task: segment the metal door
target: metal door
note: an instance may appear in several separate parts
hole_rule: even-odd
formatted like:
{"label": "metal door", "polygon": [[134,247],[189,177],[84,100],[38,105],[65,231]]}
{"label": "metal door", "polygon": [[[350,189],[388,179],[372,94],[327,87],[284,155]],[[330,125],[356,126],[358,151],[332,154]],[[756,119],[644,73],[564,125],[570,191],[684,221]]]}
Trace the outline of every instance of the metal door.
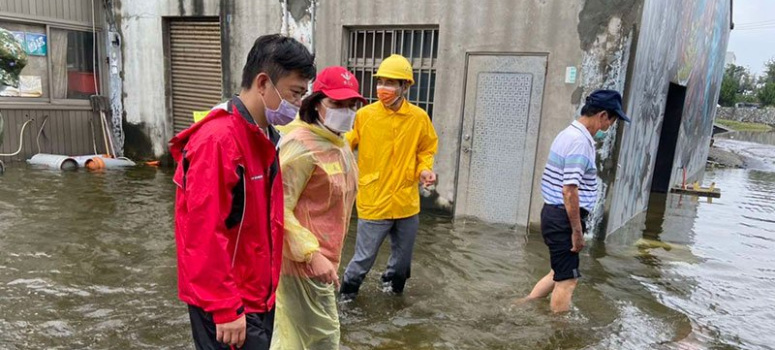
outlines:
{"label": "metal door", "polygon": [[218,18],[198,18],[196,19],[174,19],[169,21],[169,41],[170,75],[173,121],[175,134],[189,127],[193,122],[193,111],[207,111],[219,103],[222,99],[221,33]]}
{"label": "metal door", "polygon": [[462,130],[460,144],[460,151],[455,216],[472,216],[491,222],[527,226],[528,222],[536,151],[547,60],[547,56],[511,55],[472,55],[468,57]]}

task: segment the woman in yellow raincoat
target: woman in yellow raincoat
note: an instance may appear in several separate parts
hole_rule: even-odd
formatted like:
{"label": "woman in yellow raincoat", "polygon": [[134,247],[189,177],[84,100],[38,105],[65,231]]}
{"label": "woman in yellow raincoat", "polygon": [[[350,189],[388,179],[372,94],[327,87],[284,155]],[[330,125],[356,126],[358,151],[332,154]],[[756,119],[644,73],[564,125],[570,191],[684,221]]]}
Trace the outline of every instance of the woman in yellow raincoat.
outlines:
{"label": "woman in yellow raincoat", "polygon": [[303,101],[297,120],[283,128],[284,135],[279,147],[284,189],[285,209],[285,231],[283,265],[276,297],[275,326],[270,349],[339,349],[340,331],[335,292],[339,282],[337,274],[344,239],[348,230],[357,188],[358,177],[356,160],[343,134],[352,129],[357,102],[366,102],[359,93],[359,85],[355,77],[343,67],[328,67],[319,74],[313,86],[313,93]]}

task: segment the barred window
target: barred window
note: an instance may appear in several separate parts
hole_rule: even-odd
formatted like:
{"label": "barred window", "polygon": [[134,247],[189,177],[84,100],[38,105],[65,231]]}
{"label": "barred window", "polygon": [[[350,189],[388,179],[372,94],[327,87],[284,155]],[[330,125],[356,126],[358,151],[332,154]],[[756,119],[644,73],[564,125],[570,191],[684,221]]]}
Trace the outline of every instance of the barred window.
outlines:
{"label": "barred window", "polygon": [[413,28],[389,27],[377,28],[348,28],[349,39],[345,41],[347,46],[344,65],[355,74],[361,84],[361,93],[370,102],[377,101],[376,88],[376,82],[373,77],[383,59],[393,54],[399,54],[407,58],[413,66],[415,84],[409,90],[408,98],[410,102],[424,109],[432,118],[436,76],[436,67],[438,52],[438,28],[431,27]]}

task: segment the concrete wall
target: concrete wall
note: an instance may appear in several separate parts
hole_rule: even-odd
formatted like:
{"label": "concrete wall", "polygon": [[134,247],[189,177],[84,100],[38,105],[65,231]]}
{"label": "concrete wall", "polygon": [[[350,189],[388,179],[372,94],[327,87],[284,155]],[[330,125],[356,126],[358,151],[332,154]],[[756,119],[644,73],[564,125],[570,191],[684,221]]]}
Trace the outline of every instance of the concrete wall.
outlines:
{"label": "concrete wall", "polygon": [[722,107],[717,110],[716,118],[746,122],[760,123],[764,124],[775,125],[775,108],[766,108],[758,109],[744,108]]}
{"label": "concrete wall", "polygon": [[[439,51],[434,109],[434,123],[440,138],[439,153],[436,159],[436,169],[439,173],[438,204],[449,208],[454,205],[455,185],[459,148],[466,53],[474,52],[548,53],[549,57],[533,188],[540,188],[540,177],[553,137],[574,119],[583,97],[594,89],[603,86],[620,87],[624,84],[634,19],[638,17],[642,1],[604,1],[600,0],[550,1],[532,0],[430,1],[397,0],[389,2],[379,2],[348,0],[329,0],[321,2],[317,14],[316,43],[319,67],[341,65],[344,46],[342,33],[344,26],[439,25]],[[537,222],[539,218],[541,199],[540,191],[533,190],[530,221]],[[577,67],[581,77],[573,84],[564,83],[566,67]]]}
{"label": "concrete wall", "polygon": [[616,230],[637,214],[646,209],[650,192],[651,181],[660,135],[668,89],[671,82],[688,87],[671,182],[675,184],[680,178],[680,167],[685,166],[692,181],[701,177],[707,155],[723,68],[730,27],[730,0],[671,1],[667,0],[647,0],[643,11],[632,75],[627,88],[627,111],[634,122],[625,127],[618,158],[619,162],[618,169],[614,171],[614,189],[608,197],[608,233]]}
{"label": "concrete wall", "polygon": [[123,101],[127,133],[127,147],[139,156],[158,157],[166,153],[168,140],[172,137],[172,127],[166,92],[163,28],[163,17],[210,16],[220,17],[222,30],[222,55],[224,96],[230,96],[239,91],[242,70],[246,57],[256,38],[262,34],[278,33],[285,29],[287,33],[309,44],[311,35],[310,30],[309,0],[289,0],[287,22],[284,26],[283,4],[282,0],[262,1],[195,0],[162,1],[153,0],[113,0],[117,24],[123,39],[122,51],[123,59]]}

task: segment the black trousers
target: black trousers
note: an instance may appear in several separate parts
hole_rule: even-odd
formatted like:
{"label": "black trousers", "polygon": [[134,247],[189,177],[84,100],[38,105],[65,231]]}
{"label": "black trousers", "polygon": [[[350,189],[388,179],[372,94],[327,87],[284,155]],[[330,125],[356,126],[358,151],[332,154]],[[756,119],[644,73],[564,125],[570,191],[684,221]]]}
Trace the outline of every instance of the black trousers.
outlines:
{"label": "black trousers", "polygon": [[[195,306],[189,305],[189,313],[194,341],[197,350],[231,350],[231,347],[216,340],[216,328],[211,315],[200,308]],[[245,350],[268,350],[270,346],[273,329],[274,319],[274,310],[267,313],[246,313],[246,339],[243,347],[239,348]]]}

